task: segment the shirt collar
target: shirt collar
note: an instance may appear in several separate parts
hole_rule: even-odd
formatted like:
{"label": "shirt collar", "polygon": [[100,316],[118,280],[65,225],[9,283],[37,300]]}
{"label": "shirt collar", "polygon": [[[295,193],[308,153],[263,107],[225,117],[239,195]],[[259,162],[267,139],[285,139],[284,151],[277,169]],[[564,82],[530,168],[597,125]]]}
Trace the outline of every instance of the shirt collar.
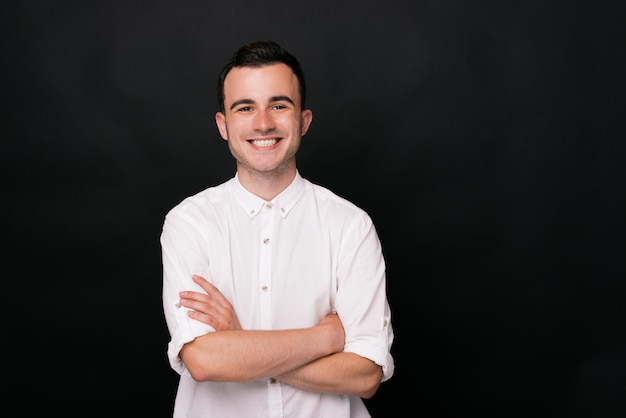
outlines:
{"label": "shirt collar", "polygon": [[304,181],[299,172],[297,170],[295,177],[291,184],[272,200],[268,202],[250,192],[241,185],[237,173],[232,181],[232,191],[235,198],[243,210],[253,219],[258,214],[264,206],[269,204],[276,208],[279,214],[284,218],[293,207],[304,191]]}

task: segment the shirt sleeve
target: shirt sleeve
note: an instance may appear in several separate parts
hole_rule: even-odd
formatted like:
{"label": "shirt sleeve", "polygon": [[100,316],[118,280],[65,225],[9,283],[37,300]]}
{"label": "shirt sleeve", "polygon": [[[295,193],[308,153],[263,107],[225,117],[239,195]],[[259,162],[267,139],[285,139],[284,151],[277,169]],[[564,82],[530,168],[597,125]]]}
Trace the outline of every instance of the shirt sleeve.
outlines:
{"label": "shirt sleeve", "polygon": [[386,268],[381,245],[371,218],[364,212],[359,216],[351,216],[345,220],[339,252],[337,269],[338,281],[338,289],[335,304],[335,308],[341,319],[346,331],[346,343],[343,351],[355,353],[371,360],[383,368],[383,381],[388,380],[394,373],[394,362],[390,351],[394,337],[391,319],[391,312],[386,293]]}
{"label": "shirt sleeve", "polygon": [[176,208],[166,216],[160,238],[162,254],[163,278],[162,300],[165,318],[170,335],[167,352],[169,362],[172,368],[179,374],[189,374],[179,355],[180,351],[184,344],[215,330],[210,326],[189,317],[187,313],[188,309],[179,305],[179,292],[185,290],[204,292],[192,279],[192,274],[198,274],[210,281],[208,260],[201,250],[204,240],[200,233],[200,222],[192,213],[182,212]]}

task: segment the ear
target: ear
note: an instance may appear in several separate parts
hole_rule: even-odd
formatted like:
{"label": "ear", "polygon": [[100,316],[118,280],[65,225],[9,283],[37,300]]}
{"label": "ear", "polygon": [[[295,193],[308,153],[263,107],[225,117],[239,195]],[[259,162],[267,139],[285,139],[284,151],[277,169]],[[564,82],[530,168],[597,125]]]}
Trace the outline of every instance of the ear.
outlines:
{"label": "ear", "polygon": [[224,140],[228,140],[227,130],[226,126],[225,117],[223,113],[221,112],[217,112],[215,116],[215,120],[216,124],[221,136]]}
{"label": "ear", "polygon": [[313,118],[312,112],[310,109],[306,109],[302,111],[301,118],[302,126],[301,135],[304,136],[307,132],[309,128]]}

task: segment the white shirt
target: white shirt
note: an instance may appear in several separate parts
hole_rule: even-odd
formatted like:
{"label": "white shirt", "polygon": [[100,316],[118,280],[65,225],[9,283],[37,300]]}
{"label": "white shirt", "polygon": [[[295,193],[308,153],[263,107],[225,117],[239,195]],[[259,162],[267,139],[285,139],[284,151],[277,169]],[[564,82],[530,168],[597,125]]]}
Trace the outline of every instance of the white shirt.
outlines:
{"label": "white shirt", "polygon": [[215,417],[219,418],[294,417],[370,417],[360,397],[306,391],[269,379],[241,383],[197,382],[190,375],[179,355],[182,346],[196,337],[215,331],[212,327],[190,318],[184,307],[178,308],[179,292],[185,290],[204,291],[191,280],[192,274],[199,274],[215,285],[232,304],[243,329],[283,329],[306,328],[317,325],[324,316],[333,311],[338,312],[346,333],[345,351],[355,353],[383,367],[383,382],[393,376],[394,364],[390,351],[393,339],[390,308],[387,301],[385,264],[379,239],[372,221],[366,212],[328,190],[303,179],[298,172],[291,185],[269,203],[245,190],[236,176],[218,186],[208,188],[183,200],[166,215],[161,236],[163,271],[163,308],[170,336],[167,353],[171,367],[181,375],[173,417]]}

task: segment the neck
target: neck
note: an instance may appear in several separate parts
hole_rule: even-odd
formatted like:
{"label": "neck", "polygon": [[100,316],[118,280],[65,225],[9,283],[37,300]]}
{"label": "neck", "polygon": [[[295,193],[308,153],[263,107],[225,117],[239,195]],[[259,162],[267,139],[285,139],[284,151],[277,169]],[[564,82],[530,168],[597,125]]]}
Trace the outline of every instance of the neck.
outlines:
{"label": "neck", "polygon": [[288,187],[294,179],[296,174],[296,170],[295,166],[287,170],[280,172],[261,172],[251,171],[238,165],[237,170],[238,178],[243,187],[250,192],[266,201],[270,201]]}

